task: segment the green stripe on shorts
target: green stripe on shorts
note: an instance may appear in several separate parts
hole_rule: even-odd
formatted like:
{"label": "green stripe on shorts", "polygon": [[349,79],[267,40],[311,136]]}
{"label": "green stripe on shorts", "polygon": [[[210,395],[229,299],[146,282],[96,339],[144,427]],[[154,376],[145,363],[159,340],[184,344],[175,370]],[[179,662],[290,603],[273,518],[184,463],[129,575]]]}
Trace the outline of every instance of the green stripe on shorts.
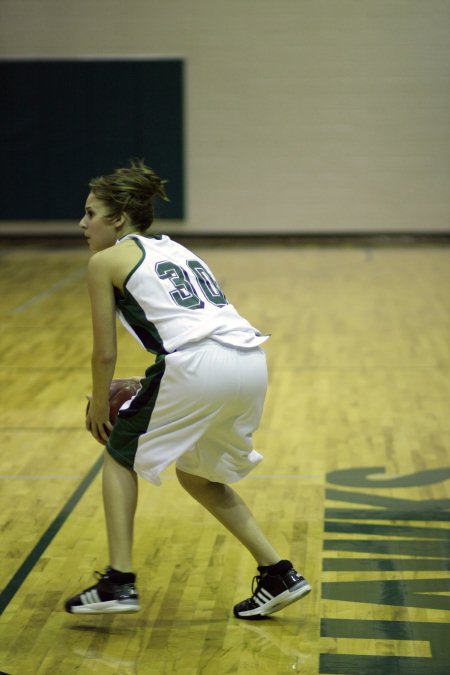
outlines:
{"label": "green stripe on shorts", "polygon": [[160,385],[165,369],[165,354],[160,354],[153,365],[146,370],[145,378],[141,380],[142,387],[128,409],[120,412],[109,439],[106,448],[110,455],[121,464],[133,469],[139,439],[148,429],[159,391]]}

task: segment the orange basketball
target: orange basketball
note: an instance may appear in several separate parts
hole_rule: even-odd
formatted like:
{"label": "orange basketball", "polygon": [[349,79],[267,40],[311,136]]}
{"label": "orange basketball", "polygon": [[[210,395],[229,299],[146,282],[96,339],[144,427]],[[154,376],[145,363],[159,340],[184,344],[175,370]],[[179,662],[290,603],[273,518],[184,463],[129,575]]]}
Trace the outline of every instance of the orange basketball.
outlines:
{"label": "orange basketball", "polygon": [[116,379],[111,382],[109,395],[110,413],[110,422],[114,425],[119,411],[122,405],[136,394],[140,388],[140,383],[133,379]]}
{"label": "orange basketball", "polygon": [[[111,382],[109,395],[110,413],[110,420],[111,424],[114,424],[117,418],[118,413],[123,404],[134,396],[140,388],[140,384],[137,380],[129,378],[122,379],[115,379]],[[86,415],[90,405],[90,398],[89,398],[86,410]]]}

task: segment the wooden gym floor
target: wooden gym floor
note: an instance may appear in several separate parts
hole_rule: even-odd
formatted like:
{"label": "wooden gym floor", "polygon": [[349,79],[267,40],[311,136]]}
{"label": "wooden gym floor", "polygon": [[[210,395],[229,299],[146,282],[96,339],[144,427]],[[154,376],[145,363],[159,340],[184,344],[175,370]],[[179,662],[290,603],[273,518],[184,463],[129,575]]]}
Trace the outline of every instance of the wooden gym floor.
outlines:
{"label": "wooden gym floor", "polygon": [[[82,248],[4,247],[0,257],[1,302],[0,375],[2,450],[0,457],[0,671],[13,675],[73,673],[211,675],[262,673],[443,675],[450,672],[448,569],[449,556],[450,330],[450,250],[446,247],[216,247],[197,245],[198,253],[207,259],[232,302],[260,329],[273,334],[267,345],[271,382],[263,423],[255,438],[266,459],[238,488],[284,555],[292,559],[313,585],[312,594],[267,621],[245,622],[232,618],[232,604],[248,596],[255,567],[250,556],[182,491],[170,469],[161,488],[141,483],[136,529],[135,561],[143,608],[139,615],[78,617],[63,612],[63,599],[93,582],[92,572],[107,565],[100,487],[101,448],[83,429],[85,398],[90,388],[90,319],[84,276],[89,253]],[[118,376],[141,373],[150,358],[120,329]]]}

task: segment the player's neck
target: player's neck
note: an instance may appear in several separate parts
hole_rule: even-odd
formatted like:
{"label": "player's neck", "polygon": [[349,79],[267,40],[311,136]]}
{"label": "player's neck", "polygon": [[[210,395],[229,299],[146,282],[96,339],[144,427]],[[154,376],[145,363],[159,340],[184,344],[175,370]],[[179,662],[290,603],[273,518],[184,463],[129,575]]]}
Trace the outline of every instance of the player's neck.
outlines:
{"label": "player's neck", "polygon": [[117,241],[118,241],[131,234],[141,234],[140,230],[135,226],[126,224],[117,232]]}

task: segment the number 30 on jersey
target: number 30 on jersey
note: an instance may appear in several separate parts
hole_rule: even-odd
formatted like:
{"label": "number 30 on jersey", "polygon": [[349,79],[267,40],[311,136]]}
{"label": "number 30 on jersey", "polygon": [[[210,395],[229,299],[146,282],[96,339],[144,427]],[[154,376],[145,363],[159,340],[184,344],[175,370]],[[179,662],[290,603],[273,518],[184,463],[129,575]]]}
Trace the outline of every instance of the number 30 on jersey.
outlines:
{"label": "number 30 on jersey", "polygon": [[197,289],[193,284],[189,275],[188,271],[184,268],[170,261],[162,261],[157,263],[155,267],[156,273],[161,280],[169,280],[174,289],[169,291],[173,301],[180,306],[189,309],[202,309],[205,305],[198,291],[202,294],[207,301],[219,307],[228,304],[227,300],[214,277],[203,265],[198,259],[193,259],[186,261],[187,266],[194,276],[197,283]]}

